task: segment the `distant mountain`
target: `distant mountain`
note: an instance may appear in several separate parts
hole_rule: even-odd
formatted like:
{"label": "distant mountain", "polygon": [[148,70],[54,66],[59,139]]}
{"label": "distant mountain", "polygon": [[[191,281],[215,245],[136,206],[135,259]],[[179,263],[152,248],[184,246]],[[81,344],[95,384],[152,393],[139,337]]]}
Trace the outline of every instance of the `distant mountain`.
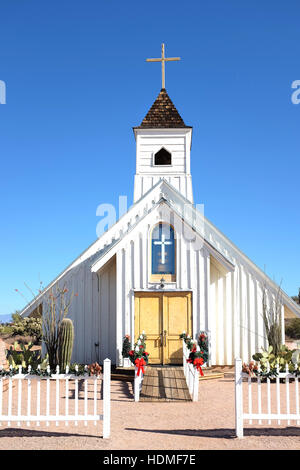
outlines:
{"label": "distant mountain", "polygon": [[11,314],[0,314],[0,323],[6,323],[12,321],[12,317]]}

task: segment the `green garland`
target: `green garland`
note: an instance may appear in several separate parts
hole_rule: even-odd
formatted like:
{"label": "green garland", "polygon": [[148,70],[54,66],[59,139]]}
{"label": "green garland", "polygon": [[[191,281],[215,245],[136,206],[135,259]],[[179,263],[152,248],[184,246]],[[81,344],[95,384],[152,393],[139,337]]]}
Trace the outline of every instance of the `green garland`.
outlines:
{"label": "green garland", "polygon": [[[21,374],[28,375],[35,375],[41,377],[50,377],[56,374],[56,370],[51,370],[43,368],[44,369],[38,368],[33,368],[28,371],[28,368],[20,367],[22,368],[16,367],[11,367],[8,369],[0,369],[0,377],[11,377],[17,375],[21,372]],[[79,364],[72,364],[69,368],[68,375],[81,376],[92,376],[90,370],[83,365]],[[66,372],[61,372],[60,370],[59,374],[66,374]]]}
{"label": "green garland", "polygon": [[[284,373],[287,371],[285,370],[281,370],[278,372],[276,368],[273,368],[268,371],[260,370],[261,371],[255,370],[253,371],[255,375],[261,377],[261,378],[272,379],[278,377],[279,373]],[[300,375],[300,371],[299,369],[295,369],[293,370],[289,370],[288,373],[295,376],[295,377],[299,377]]]}
{"label": "green garland", "polygon": [[[181,339],[183,339],[187,347],[190,352],[189,359],[193,362],[195,358],[202,358],[205,364],[208,360],[208,338],[205,332],[200,332],[198,337],[198,341],[193,340],[190,336],[183,332],[180,336]],[[195,351],[195,346],[197,343],[200,349],[199,351]]]}
{"label": "green garland", "polygon": [[[277,367],[273,367],[268,370],[265,368],[258,370],[258,366],[252,362],[248,364],[243,363],[243,367],[242,371],[250,375],[253,374],[257,377],[259,377],[263,379],[274,379],[278,377],[280,373],[285,373],[286,371],[285,367],[281,367],[278,371]],[[293,365],[289,365],[289,370],[288,372],[296,377],[300,377],[300,369],[294,368],[296,367],[292,364]]]}
{"label": "green garland", "polygon": [[138,339],[134,345],[133,349],[128,352],[129,356],[128,356],[133,365],[135,365],[135,360],[143,358],[144,359],[146,364],[148,364],[149,357],[149,353],[147,352],[146,351],[146,343],[147,337],[145,333],[143,331],[143,333],[139,335]]}

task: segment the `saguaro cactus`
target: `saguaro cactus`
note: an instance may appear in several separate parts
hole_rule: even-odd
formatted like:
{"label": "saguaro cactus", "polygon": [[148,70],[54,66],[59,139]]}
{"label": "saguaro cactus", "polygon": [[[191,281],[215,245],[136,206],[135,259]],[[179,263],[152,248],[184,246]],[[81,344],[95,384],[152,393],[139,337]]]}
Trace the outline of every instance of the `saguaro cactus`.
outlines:
{"label": "saguaro cactus", "polygon": [[67,365],[70,365],[71,358],[72,354],[74,339],[74,328],[72,320],[68,318],[62,320],[59,330],[58,354],[59,366],[61,371],[65,371]]}

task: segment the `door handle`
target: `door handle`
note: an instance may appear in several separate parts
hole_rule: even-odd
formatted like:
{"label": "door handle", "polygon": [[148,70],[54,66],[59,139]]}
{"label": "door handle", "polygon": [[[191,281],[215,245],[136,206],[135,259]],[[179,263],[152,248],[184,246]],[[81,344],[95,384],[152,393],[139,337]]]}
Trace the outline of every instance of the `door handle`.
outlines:
{"label": "door handle", "polygon": [[166,346],[166,342],[167,330],[164,330],[164,346]]}

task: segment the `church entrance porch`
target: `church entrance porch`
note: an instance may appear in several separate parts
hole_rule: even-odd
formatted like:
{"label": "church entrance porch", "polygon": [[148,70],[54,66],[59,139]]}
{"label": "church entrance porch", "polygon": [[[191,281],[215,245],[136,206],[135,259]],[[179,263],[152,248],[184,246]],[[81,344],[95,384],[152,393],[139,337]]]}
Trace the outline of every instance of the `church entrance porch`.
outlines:
{"label": "church entrance porch", "polygon": [[145,331],[147,338],[147,350],[149,353],[149,364],[182,364],[182,341],[178,336],[184,331],[192,336],[192,292],[135,292],[135,337],[136,341],[141,332]]}

